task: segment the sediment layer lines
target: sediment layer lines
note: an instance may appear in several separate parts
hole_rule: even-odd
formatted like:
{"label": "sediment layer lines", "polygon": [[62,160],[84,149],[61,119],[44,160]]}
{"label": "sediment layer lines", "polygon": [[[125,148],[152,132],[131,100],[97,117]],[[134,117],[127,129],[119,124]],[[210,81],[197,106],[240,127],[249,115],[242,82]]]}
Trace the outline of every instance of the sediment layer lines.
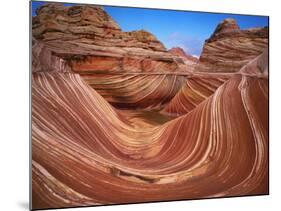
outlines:
{"label": "sediment layer lines", "polygon": [[186,81],[186,82],[183,86],[175,96],[165,107],[162,111],[163,113],[167,113],[171,115],[180,115],[185,114],[189,112],[195,108],[196,106],[207,98],[212,94],[214,93],[216,89],[224,83],[230,76],[224,75],[226,76],[210,77],[212,76],[202,77],[189,77]]}
{"label": "sediment layer lines", "polygon": [[[267,80],[253,77],[237,75],[233,77],[217,89],[214,94],[202,101],[197,107],[187,114],[158,126],[139,128],[131,125],[121,112],[114,109],[94,90],[81,80],[80,76],[72,73],[33,73],[32,134],[33,184],[33,208],[83,206],[90,204],[103,204],[182,199],[266,193],[267,189],[267,148],[268,114],[262,111],[267,108]],[[259,107],[255,103],[255,98],[259,98]]]}
{"label": "sediment layer lines", "polygon": [[109,102],[113,105],[120,108],[139,108],[146,109],[150,108],[157,109],[164,108],[162,107],[173,98],[184,83],[187,76],[176,75],[165,75],[167,74],[152,75],[148,74],[144,75],[135,75],[125,74],[121,75],[99,74],[94,75],[83,75],[83,79]]}

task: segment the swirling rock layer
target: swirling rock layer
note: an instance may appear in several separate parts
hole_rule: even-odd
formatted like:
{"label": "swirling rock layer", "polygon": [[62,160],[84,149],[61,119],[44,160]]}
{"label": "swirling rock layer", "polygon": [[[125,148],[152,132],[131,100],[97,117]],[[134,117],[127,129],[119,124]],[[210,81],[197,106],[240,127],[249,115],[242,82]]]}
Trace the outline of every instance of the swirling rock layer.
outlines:
{"label": "swirling rock layer", "polygon": [[148,109],[151,108],[156,109],[160,109],[174,97],[180,89],[186,80],[187,75],[173,74],[161,74],[114,74],[113,75],[107,74],[95,74],[83,75],[83,79],[100,94],[111,104],[119,108],[135,108],[133,109],[142,108]]}
{"label": "swirling rock layer", "polygon": [[171,101],[165,107],[162,111],[164,113],[168,113],[171,115],[180,115],[185,114],[191,111],[203,101],[216,91],[217,88],[223,84],[226,80],[230,78],[230,76],[226,74],[225,75],[221,74],[222,75],[215,74],[217,75],[212,75],[194,76],[188,77],[185,83],[179,91]]}
{"label": "swirling rock layer", "polygon": [[[267,52],[254,59],[236,73],[191,73],[182,59],[166,51],[161,43],[152,35],[146,31],[122,32],[116,23],[100,7],[84,6],[67,7],[57,4],[50,4],[40,8],[33,20],[32,79],[32,208],[34,209],[128,203],[184,199],[191,199],[247,195],[268,193],[268,69]],[[235,39],[237,29],[232,21],[217,28],[213,41],[231,33]],[[252,32],[239,32],[243,38],[237,45],[240,53],[245,34],[250,34],[253,39]],[[261,41],[258,29],[255,40]],[[146,111],[127,108],[140,108]],[[219,56],[214,53],[210,58]],[[154,111],[163,108],[162,112]]]}
{"label": "swirling rock layer", "polygon": [[140,127],[133,125],[119,112],[111,107],[103,98],[81,79],[79,75],[70,73],[42,73],[33,73],[32,86],[32,174],[33,208],[64,207],[165,200],[203,198],[268,193],[268,112],[268,79],[244,75],[236,75],[232,77],[216,90],[213,95],[206,99],[190,112],[178,118],[156,126]]}

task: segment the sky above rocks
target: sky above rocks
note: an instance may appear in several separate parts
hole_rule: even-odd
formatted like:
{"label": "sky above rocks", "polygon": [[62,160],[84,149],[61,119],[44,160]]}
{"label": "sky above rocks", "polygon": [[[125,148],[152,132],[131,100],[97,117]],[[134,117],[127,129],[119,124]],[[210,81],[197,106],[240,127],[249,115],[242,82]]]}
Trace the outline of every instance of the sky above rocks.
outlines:
{"label": "sky above rocks", "polygon": [[[208,39],[216,27],[218,23],[227,18],[234,18],[237,22],[241,29],[243,29],[268,26],[268,17],[262,16],[241,15],[231,14],[207,13],[201,12],[181,11],[167,10],[153,9],[133,8],[119,7],[105,6],[104,9],[119,25],[123,31],[130,31],[143,29],[152,33],[164,44],[167,49],[174,47],[181,47],[189,54],[196,56],[200,56],[203,46],[205,40]],[[32,16],[36,15],[35,10],[39,7],[45,4],[45,2],[32,2]],[[67,6],[71,6],[73,4],[64,4]]]}

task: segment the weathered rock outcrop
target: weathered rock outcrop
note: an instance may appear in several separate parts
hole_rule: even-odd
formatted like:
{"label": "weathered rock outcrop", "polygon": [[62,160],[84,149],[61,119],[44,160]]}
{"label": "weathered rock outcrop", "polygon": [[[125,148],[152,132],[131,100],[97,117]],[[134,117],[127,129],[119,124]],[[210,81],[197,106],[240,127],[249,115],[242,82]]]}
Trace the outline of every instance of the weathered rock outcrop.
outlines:
{"label": "weathered rock outcrop", "polygon": [[143,30],[127,32],[123,32],[114,20],[99,6],[73,6],[69,7],[58,4],[48,4],[43,6],[36,11],[37,16],[33,17],[32,28],[34,38],[38,40],[43,41],[45,46],[54,54],[63,59],[71,66],[72,70],[79,73],[82,72],[151,72],[155,71],[162,72],[171,72],[179,70],[178,63],[179,58],[175,58],[167,51],[163,45],[155,36],[148,32]]}
{"label": "weathered rock outcrop", "polygon": [[268,44],[268,27],[260,28],[254,28],[245,30],[241,30],[234,19],[226,19],[219,24],[210,38],[206,40],[203,49],[202,53],[199,60],[199,65],[197,65],[195,69],[196,71],[211,72],[235,72],[240,70],[240,68],[259,55],[267,48]]}
{"label": "weathered rock outcrop", "polygon": [[174,48],[169,49],[169,52],[173,55],[182,59],[185,65],[181,67],[183,68],[181,69],[186,69],[188,71],[193,71],[193,70],[195,66],[198,62],[198,58],[197,58],[186,53],[182,48],[178,47],[174,47]]}

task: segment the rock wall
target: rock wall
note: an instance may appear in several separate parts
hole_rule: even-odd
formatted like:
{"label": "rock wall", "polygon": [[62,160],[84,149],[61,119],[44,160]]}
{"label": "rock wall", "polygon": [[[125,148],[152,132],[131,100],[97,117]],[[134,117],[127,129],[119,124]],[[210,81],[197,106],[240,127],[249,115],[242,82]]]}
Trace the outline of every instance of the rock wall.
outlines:
{"label": "rock wall", "polygon": [[96,6],[74,6],[68,7],[63,5],[57,4],[47,4],[40,8],[36,11],[37,15],[33,17],[32,24],[32,31],[34,39],[44,42],[45,46],[49,48],[55,55],[66,60],[75,72],[93,71],[94,72],[152,72],[157,71],[164,72],[166,71],[171,72],[180,70],[178,63],[179,58],[176,58],[168,52],[160,41],[152,34],[144,30],[127,32],[123,32],[115,21],[104,11],[102,7]]}
{"label": "rock wall", "polygon": [[203,49],[202,53],[200,57],[199,64],[195,69],[195,71],[204,72],[236,72],[240,70],[240,68],[259,55],[267,48],[268,44],[268,28],[254,28],[245,30],[241,30],[234,19],[226,19],[219,24],[210,38],[206,40]]}

